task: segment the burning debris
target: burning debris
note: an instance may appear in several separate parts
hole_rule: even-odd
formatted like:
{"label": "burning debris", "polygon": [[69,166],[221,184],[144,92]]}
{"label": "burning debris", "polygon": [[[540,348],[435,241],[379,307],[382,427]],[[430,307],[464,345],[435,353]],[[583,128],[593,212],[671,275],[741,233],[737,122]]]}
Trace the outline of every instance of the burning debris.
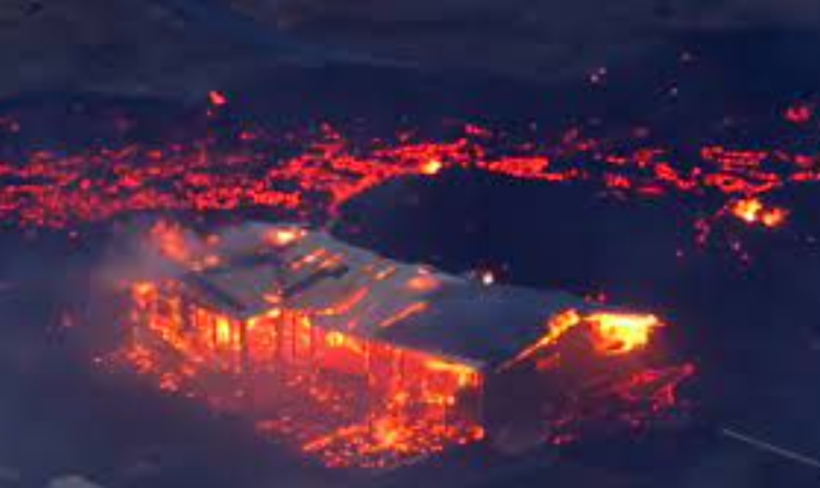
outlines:
{"label": "burning debris", "polygon": [[458,446],[484,441],[506,450],[528,449],[543,443],[563,444],[580,438],[585,432],[613,428],[644,428],[680,406],[676,394],[679,384],[693,373],[692,365],[659,365],[654,349],[655,335],[665,324],[653,315],[628,313],[560,292],[539,292],[448,275],[426,266],[400,263],[340,242],[328,234],[295,225],[252,225],[190,244],[182,228],[161,222],[150,232],[157,249],[178,269],[174,274],[131,283],[130,338],[117,357],[136,370],[156,379],[159,388],[203,398],[215,408],[241,412],[254,420],[259,428],[332,466],[380,468],[404,464]]}

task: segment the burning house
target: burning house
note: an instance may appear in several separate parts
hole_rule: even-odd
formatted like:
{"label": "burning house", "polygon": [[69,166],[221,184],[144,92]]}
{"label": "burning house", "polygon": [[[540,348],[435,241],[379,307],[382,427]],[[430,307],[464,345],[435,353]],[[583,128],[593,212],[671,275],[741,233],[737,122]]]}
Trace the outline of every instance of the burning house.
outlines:
{"label": "burning house", "polygon": [[214,236],[193,253],[174,228],[167,225],[155,233],[159,247],[181,270],[170,277],[135,283],[131,286],[130,337],[123,352],[130,365],[156,378],[160,387],[203,398],[217,408],[237,411],[252,418],[258,427],[318,458],[328,466],[383,467],[407,463],[455,446],[483,441],[510,452],[548,442],[559,444],[572,441],[592,424],[638,426],[676,406],[676,386],[693,371],[690,365],[657,366],[655,335],[664,325],[656,316],[626,313],[561,292],[548,292],[498,285],[444,273],[427,266],[401,263],[344,243],[327,233],[293,225],[253,225],[253,238],[238,242]]}

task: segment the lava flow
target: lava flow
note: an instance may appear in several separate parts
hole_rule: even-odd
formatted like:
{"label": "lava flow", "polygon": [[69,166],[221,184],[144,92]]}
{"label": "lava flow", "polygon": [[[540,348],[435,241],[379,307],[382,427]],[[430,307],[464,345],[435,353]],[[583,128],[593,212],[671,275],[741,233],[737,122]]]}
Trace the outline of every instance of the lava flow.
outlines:
{"label": "lava flow", "polygon": [[[771,208],[762,203],[772,191],[820,180],[820,155],[816,151],[770,147],[762,143],[750,148],[714,143],[682,150],[648,142],[646,137],[620,141],[587,136],[577,127],[552,135],[538,133],[510,134],[466,123],[457,136],[435,140],[401,131],[392,138],[351,137],[325,123],[317,129],[274,133],[245,123],[241,130],[214,125],[206,136],[161,144],[98,145],[74,150],[40,148],[0,160],[0,216],[7,225],[27,227],[75,228],[78,223],[103,221],[128,213],[151,211],[188,211],[197,213],[246,209],[268,209],[272,215],[298,219],[325,218],[351,199],[391,180],[411,176],[435,179],[449,170],[488,172],[516,179],[531,180],[549,184],[578,181],[595,181],[610,195],[625,197],[694,196],[702,205],[693,224],[701,237],[723,217],[772,229],[785,226],[788,209]],[[228,99],[215,91],[210,96],[212,109],[227,110]],[[792,108],[784,116],[790,121],[805,121],[805,108]],[[22,135],[18,125],[16,131],[3,134],[11,140]]]}

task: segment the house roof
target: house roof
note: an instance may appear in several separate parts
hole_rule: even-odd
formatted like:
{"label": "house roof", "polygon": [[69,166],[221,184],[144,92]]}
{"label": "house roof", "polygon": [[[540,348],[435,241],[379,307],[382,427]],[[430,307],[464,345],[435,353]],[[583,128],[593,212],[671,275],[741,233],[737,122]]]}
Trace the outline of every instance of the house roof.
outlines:
{"label": "house roof", "polygon": [[[299,228],[299,238],[283,243],[247,247],[224,258],[222,264],[187,275],[184,280],[203,300],[240,318],[257,315],[275,307],[310,310],[313,325],[459,358],[486,365],[498,364],[512,357],[542,334],[546,323],[556,313],[570,307],[581,309],[590,307],[582,299],[567,293],[498,285],[486,286],[472,279],[446,274],[428,266],[399,262],[347,244],[322,231],[310,231]],[[257,228],[262,234],[293,230],[292,226],[271,225]]]}

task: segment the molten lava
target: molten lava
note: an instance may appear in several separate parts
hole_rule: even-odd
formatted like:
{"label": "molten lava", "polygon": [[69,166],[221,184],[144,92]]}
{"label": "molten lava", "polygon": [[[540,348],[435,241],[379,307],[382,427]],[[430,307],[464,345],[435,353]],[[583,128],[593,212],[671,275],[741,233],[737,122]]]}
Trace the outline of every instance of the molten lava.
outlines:
{"label": "molten lava", "polygon": [[[684,155],[676,148],[649,144],[646,137],[620,141],[587,136],[576,126],[554,135],[505,133],[465,123],[462,134],[443,140],[428,139],[402,131],[393,138],[351,138],[325,123],[318,131],[284,131],[276,134],[248,123],[240,131],[210,127],[208,135],[158,145],[132,144],[89,147],[73,151],[42,148],[0,162],[0,216],[9,225],[66,228],[81,222],[106,220],[129,213],[160,210],[202,212],[265,208],[292,219],[325,219],[354,197],[389,181],[410,176],[435,178],[452,169],[485,172],[548,184],[581,181],[597,182],[609,196],[643,198],[695,196],[700,217],[692,224],[699,236],[709,236],[708,228],[720,222],[707,216],[719,215],[730,204],[732,213],[746,223],[770,228],[783,226],[787,210],[749,208],[773,190],[820,181],[820,153],[758,144],[753,149],[713,143],[687,149]],[[810,104],[796,104],[785,111],[787,119],[804,125],[813,115]],[[227,104],[224,94],[213,91],[209,96],[212,108]],[[22,137],[17,130],[4,133],[8,138]]]}

